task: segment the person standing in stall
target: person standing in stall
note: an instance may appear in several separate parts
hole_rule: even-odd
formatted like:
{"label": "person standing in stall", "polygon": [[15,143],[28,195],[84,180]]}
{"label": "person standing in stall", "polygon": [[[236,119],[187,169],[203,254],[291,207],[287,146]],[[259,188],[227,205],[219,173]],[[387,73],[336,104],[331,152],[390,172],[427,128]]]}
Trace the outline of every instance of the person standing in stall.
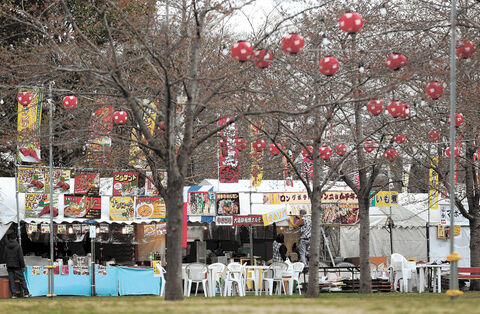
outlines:
{"label": "person standing in stall", "polygon": [[25,264],[24,259],[23,252],[18,242],[14,233],[10,233],[7,237],[8,237],[8,242],[5,251],[5,257],[6,265],[9,277],[10,290],[13,298],[17,298],[16,293],[16,288],[15,279],[18,279],[23,290],[23,296],[27,298],[31,297],[24,275]]}
{"label": "person standing in stall", "polygon": [[279,233],[273,243],[273,253],[272,262],[283,262],[287,259],[286,258],[287,249],[284,243],[284,235]]}
{"label": "person standing in stall", "polygon": [[300,260],[307,267],[307,260],[308,250],[311,234],[311,227],[312,229],[311,221],[311,217],[308,215],[306,215],[306,211],[302,209],[300,212],[300,217],[298,217],[298,221],[296,225],[299,228],[300,232],[299,248]]}

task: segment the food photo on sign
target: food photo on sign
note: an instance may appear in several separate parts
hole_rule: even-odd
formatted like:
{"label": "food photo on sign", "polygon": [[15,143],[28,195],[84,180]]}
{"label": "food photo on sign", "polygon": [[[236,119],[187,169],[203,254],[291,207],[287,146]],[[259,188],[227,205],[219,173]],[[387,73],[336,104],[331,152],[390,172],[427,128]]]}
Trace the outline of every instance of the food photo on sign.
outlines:
{"label": "food photo on sign", "polygon": [[45,175],[44,170],[39,168],[19,167],[18,170],[18,191],[21,193],[33,192],[42,193],[46,191],[49,192],[45,188]]}
{"label": "food photo on sign", "polygon": [[100,173],[85,173],[81,174],[76,174],[75,179],[74,194],[80,194],[99,195],[100,181]]}
{"label": "food photo on sign", "polygon": [[166,217],[166,206],[163,198],[159,197],[137,197],[136,200],[136,215],[135,215],[137,219],[161,219]]}
{"label": "food photo on sign", "polygon": [[239,194],[237,193],[217,193],[216,195],[217,215],[237,215],[240,213],[239,204]]}
{"label": "food photo on sign", "polygon": [[139,173],[137,172],[114,172],[113,181],[113,196],[130,195],[136,195],[137,193]]}
{"label": "food photo on sign", "polygon": [[189,215],[213,215],[215,212],[215,204],[216,194],[213,192],[188,192],[187,213]]}
{"label": "food photo on sign", "polygon": [[[34,193],[25,193],[25,218],[45,218],[50,217],[51,206],[48,194]],[[52,211],[54,217],[58,216],[58,204],[59,200],[58,195],[54,194],[53,196],[54,204]]]}
{"label": "food photo on sign", "polygon": [[125,221],[134,220],[135,214],[135,210],[134,201],[133,197],[124,197],[114,196],[110,198],[110,220]]}
{"label": "food photo on sign", "polygon": [[[52,173],[53,175],[52,181],[53,185],[53,193],[69,193],[71,184],[70,185],[71,171],[66,169],[53,169]],[[47,170],[45,170],[45,191],[48,192],[50,191],[50,172]]]}
{"label": "food photo on sign", "polygon": [[82,196],[68,195],[64,195],[64,218],[78,218],[97,219],[101,219],[101,197]]}

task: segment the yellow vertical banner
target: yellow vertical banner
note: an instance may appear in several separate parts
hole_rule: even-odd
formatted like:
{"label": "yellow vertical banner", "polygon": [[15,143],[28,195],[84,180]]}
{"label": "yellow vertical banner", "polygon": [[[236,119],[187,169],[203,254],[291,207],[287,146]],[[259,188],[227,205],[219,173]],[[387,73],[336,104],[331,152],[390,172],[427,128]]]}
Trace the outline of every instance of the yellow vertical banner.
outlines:
{"label": "yellow vertical banner", "polygon": [[[138,130],[135,130],[135,128],[132,128],[131,137],[131,143],[130,147],[129,152],[130,159],[129,164],[133,166],[145,168],[149,166],[146,160],[146,157],[143,152],[140,148],[138,144],[140,142],[144,142],[145,140]],[[157,107],[155,103],[145,99],[143,101],[143,108],[144,112],[143,117],[144,122],[150,134],[154,135],[155,122],[157,115]]]}
{"label": "yellow vertical banner", "polygon": [[19,103],[17,105],[18,109],[17,132],[17,146],[18,150],[17,155],[17,161],[22,162],[41,163],[40,136],[40,129],[42,109],[42,94],[40,89],[19,89],[19,92],[26,92],[31,93],[32,99],[29,105],[24,106]]}
{"label": "yellow vertical banner", "polygon": [[259,132],[259,131],[255,126],[251,124],[250,127],[250,133],[252,140],[252,142],[250,146],[251,152],[251,184],[253,187],[257,187],[261,184],[263,177],[263,168],[261,164],[261,161],[263,156],[263,152],[261,151],[259,152],[255,151],[253,144],[254,139],[256,138]]}
{"label": "yellow vertical banner", "polygon": [[431,161],[431,166],[429,170],[429,188],[430,186],[429,192],[428,205],[429,209],[438,209],[439,194],[438,193],[438,181],[439,179],[437,170],[436,172],[436,168],[438,165],[438,157],[433,157]]}

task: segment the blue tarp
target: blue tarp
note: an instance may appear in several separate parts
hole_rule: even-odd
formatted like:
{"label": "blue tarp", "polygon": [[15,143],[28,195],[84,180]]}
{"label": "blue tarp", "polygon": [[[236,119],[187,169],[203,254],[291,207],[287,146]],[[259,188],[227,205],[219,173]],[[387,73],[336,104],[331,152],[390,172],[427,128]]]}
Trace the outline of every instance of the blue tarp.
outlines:
{"label": "blue tarp", "polygon": [[[153,277],[153,268],[142,269],[122,267],[107,267],[107,271],[106,275],[99,275],[96,267],[96,291],[98,296],[113,296],[124,295],[151,294],[160,295],[160,284],[161,278],[157,277]],[[70,295],[91,296],[91,275],[73,275],[73,267],[69,267],[69,274],[63,275],[62,274],[54,275],[54,293],[57,295]],[[30,293],[34,296],[45,296],[48,292],[48,276],[43,273],[43,268],[41,267],[40,275],[33,275],[31,266],[26,267],[25,275]]]}

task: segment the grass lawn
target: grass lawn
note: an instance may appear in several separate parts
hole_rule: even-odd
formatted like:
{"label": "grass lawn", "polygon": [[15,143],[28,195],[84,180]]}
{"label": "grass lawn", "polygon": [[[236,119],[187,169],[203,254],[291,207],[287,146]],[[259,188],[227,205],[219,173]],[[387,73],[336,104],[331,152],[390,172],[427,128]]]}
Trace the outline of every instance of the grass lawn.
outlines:
{"label": "grass lawn", "polygon": [[480,292],[468,293],[453,302],[444,294],[425,293],[421,294],[414,293],[408,294],[392,293],[363,295],[355,294],[321,294],[317,299],[307,299],[302,296],[281,296],[263,297],[248,296],[243,298],[237,297],[224,298],[220,297],[213,298],[193,297],[180,302],[165,302],[163,298],[152,296],[104,297],[91,298],[87,297],[58,297],[52,300],[43,297],[28,299],[0,299],[0,313],[134,313],[228,313],[232,314],[251,313],[353,313],[480,313]]}

